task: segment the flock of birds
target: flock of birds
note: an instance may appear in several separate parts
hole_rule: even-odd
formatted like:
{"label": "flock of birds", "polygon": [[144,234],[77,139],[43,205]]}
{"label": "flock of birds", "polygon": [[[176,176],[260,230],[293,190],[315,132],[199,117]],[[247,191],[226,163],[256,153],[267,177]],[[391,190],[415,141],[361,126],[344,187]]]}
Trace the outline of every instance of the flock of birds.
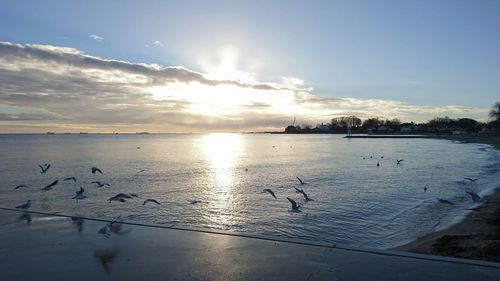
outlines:
{"label": "flock of birds", "polygon": [[[113,201],[124,202],[128,199],[139,198],[139,195],[135,193],[119,193],[113,196],[106,200],[110,203]],[[39,190],[46,191],[52,190],[61,180],[62,182],[71,181],[77,183],[77,178],[73,176],[61,179],[57,179],[43,187]],[[117,219],[110,223],[109,223],[103,228],[98,231],[98,233],[103,234],[108,238],[113,225],[117,225],[118,219]],[[79,189],[72,198],[77,202],[86,198],[85,192],[84,188],[80,186]],[[24,210],[28,210],[32,204],[32,200],[27,200],[27,202],[23,204],[16,206],[15,208]],[[40,172],[42,174],[46,174],[52,165],[46,163],[42,165],[39,164]],[[92,181],[91,184],[95,184],[97,188],[104,187],[110,187],[110,184],[102,181]],[[161,205],[161,203],[154,199],[150,198],[144,200],[143,205],[150,203]],[[97,167],[91,167],[91,174],[103,174],[101,169]],[[25,184],[21,184],[14,187],[15,190],[22,188],[32,188]],[[144,170],[140,170],[137,174],[146,171]],[[197,203],[202,201],[197,200],[193,200],[193,201]],[[28,222],[31,222],[30,218],[28,218]]]}
{"label": "flock of birds", "polygon": [[[471,190],[466,190],[468,191],[465,191],[471,198],[474,202],[479,202],[481,201],[481,197],[475,192]],[[455,203],[454,203],[449,200],[448,200],[441,198],[437,198],[437,202],[451,205],[455,205]],[[477,181],[479,179],[475,178],[465,177],[463,179],[468,182],[473,183]],[[396,161],[396,165],[400,165],[405,160],[403,159],[397,159]],[[423,192],[427,192],[429,186],[425,186],[423,190],[425,191]],[[378,160],[376,166],[380,168],[380,163]],[[372,159],[375,157],[371,156],[368,158]],[[384,155],[379,158],[384,159]],[[363,157],[363,160],[367,159],[367,157]]]}
{"label": "flock of birds", "polygon": [[[121,225],[120,217],[118,217],[101,228],[97,233],[109,237],[112,232],[116,232],[116,227]],[[106,200],[110,203],[113,201],[122,202],[127,202],[128,199],[139,198],[139,195],[135,193],[119,193]],[[55,180],[49,184],[39,189],[45,191],[52,190],[54,186],[58,185],[60,181],[65,182],[70,181],[76,183],[78,182],[75,176]],[[293,199],[289,197],[285,198],[290,202],[291,206],[290,212],[301,212],[300,207],[302,206]],[[86,199],[85,190],[81,185],[73,197],[76,201]],[[296,192],[302,194],[305,202],[313,201],[302,188],[294,187]],[[25,210],[31,209],[32,201],[28,199],[26,203],[17,206],[14,208]],[[51,164],[46,163],[42,165],[38,165],[40,169],[40,174],[46,174],[50,168]],[[91,183],[96,185],[96,187],[110,187],[110,184],[102,181],[92,181]],[[156,199],[148,198],[143,201],[142,206],[151,203],[162,205]],[[97,167],[91,167],[91,174],[103,174],[101,169]],[[275,199],[277,199],[275,192],[269,188],[267,188],[262,191],[269,193]],[[14,187],[15,190],[22,188],[32,188],[25,184],[21,184]],[[188,201],[192,204],[200,203],[203,201],[194,199]],[[298,177],[297,178],[301,186],[302,185],[308,184]],[[146,170],[139,170],[134,176],[145,171]],[[30,222],[31,218],[28,218],[28,222]],[[248,171],[247,167],[244,171]]]}
{"label": "flock of birds", "polygon": [[[290,212],[300,212],[302,211],[298,208],[302,207],[296,201],[289,197],[285,198],[290,202],[291,206]],[[307,194],[304,190],[296,187],[294,187],[294,188],[297,193],[301,193],[304,197],[304,202],[313,201]],[[266,192],[270,194],[274,199],[277,199],[277,197],[272,189],[268,188],[264,188],[262,192]],[[306,183],[301,178],[297,177],[296,177],[298,181],[299,181],[301,185],[305,185]]]}
{"label": "flock of birds", "polygon": [[[135,193],[119,193],[106,200],[110,203],[113,201],[120,202],[127,202],[127,200],[134,198],[139,198],[139,195]],[[49,191],[61,181],[65,182],[70,181],[77,183],[77,178],[75,176],[58,179],[39,189],[43,191]],[[117,218],[100,229],[98,233],[108,237],[112,231],[114,226],[118,225],[119,218]],[[291,205],[290,212],[300,212],[301,205],[296,201],[289,197],[285,197]],[[85,189],[80,186],[79,189],[72,198],[77,202],[86,198]],[[302,188],[294,187],[296,193],[300,193],[304,198],[304,202],[313,201]],[[482,199],[478,194],[471,190],[467,190],[466,193],[469,194],[474,202],[478,202]],[[39,166],[41,174],[46,174],[52,165],[46,163]],[[111,185],[103,181],[92,181],[91,183],[96,185],[97,188],[108,187]],[[148,198],[143,201],[142,206],[151,203],[158,205],[162,204],[155,199]],[[31,200],[26,201],[28,202],[15,207],[19,209],[28,210],[31,206]],[[277,199],[276,193],[271,188],[265,188],[261,192],[270,194],[275,199]],[[102,170],[97,167],[91,167],[90,173],[95,174],[103,174]],[[454,205],[455,203],[442,198],[438,198],[437,201],[444,204]],[[478,181],[478,179],[466,177],[463,179],[471,183]],[[30,188],[30,186],[23,184],[14,187],[15,190],[22,188]],[[296,177],[301,186],[308,184],[299,177]],[[401,165],[404,159],[396,159],[396,165]],[[201,203],[203,201],[197,200],[190,200],[191,204]],[[134,176],[145,171],[146,170],[139,170]],[[426,185],[423,192],[427,192],[428,188]],[[380,161],[377,161],[377,167],[380,167]],[[368,158],[372,159],[375,157],[371,156]],[[363,159],[367,159],[367,157],[363,157]],[[244,171],[248,171],[247,167]],[[382,160],[385,157],[381,156]]]}

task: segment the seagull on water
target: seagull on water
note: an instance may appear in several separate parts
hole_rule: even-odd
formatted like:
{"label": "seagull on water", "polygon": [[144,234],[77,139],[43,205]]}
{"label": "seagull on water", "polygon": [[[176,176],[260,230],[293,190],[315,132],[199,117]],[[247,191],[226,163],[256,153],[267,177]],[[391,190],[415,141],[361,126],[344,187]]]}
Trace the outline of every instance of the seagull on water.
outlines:
{"label": "seagull on water", "polygon": [[189,204],[193,204],[202,203],[202,201],[200,200],[193,199],[195,200],[187,200],[191,203]]}
{"label": "seagull on water", "polygon": [[98,181],[92,181],[94,182],[90,182],[96,184],[98,188],[99,187],[105,187],[105,186],[109,187],[111,185],[109,184],[104,182]]}
{"label": "seagull on water", "polygon": [[299,193],[303,194],[303,195],[305,199],[305,201],[312,201],[312,199],[310,199],[303,189],[300,189],[296,187],[294,187],[297,193]]}
{"label": "seagull on water", "polygon": [[40,168],[41,169],[40,173],[43,174],[47,172],[51,165],[46,163],[43,166],[39,164],[38,165]]}
{"label": "seagull on water", "polygon": [[291,211],[294,212],[302,212],[299,209],[301,206],[294,200],[288,197],[286,197],[290,203],[291,203],[292,207]]}
{"label": "seagull on water", "polygon": [[481,200],[481,198],[478,194],[473,191],[466,191],[467,194],[469,194],[474,202],[477,202]]}
{"label": "seagull on water", "polygon": [[156,205],[161,205],[157,200],[153,199],[146,199],[143,204],[144,205],[149,202],[152,202],[158,204]]}
{"label": "seagull on water", "polygon": [[17,186],[13,189],[17,189],[25,187],[28,188],[29,186],[22,184]]}
{"label": "seagull on water", "polygon": [[51,190],[53,186],[57,185],[59,181],[60,180],[55,180],[55,181],[48,185],[43,188],[40,189],[46,191],[48,190]]}
{"label": "seagull on water", "polygon": [[277,198],[275,194],[271,189],[267,188],[262,190],[264,191],[262,192],[267,192],[272,195],[276,200]]}
{"label": "seagull on water", "polygon": [[92,174],[96,174],[94,173],[99,172],[101,175],[102,173],[102,172],[99,168],[95,167],[93,167],[91,168]]}
{"label": "seagull on water", "polygon": [[426,192],[428,188],[426,185],[424,188],[424,192]]}
{"label": "seagull on water", "polygon": [[28,209],[31,207],[31,200],[28,200],[26,203],[15,207],[15,208],[27,210]]}
{"label": "seagull on water", "polygon": [[454,205],[454,203],[445,199],[438,198],[438,200],[437,198],[438,202],[451,205]]}
{"label": "seagull on water", "polygon": [[377,161],[377,167],[381,166],[380,165],[379,161],[378,163]]}
{"label": "seagull on water", "polygon": [[464,179],[470,181],[470,182],[474,182],[478,180],[477,178],[464,177]]}
{"label": "seagull on water", "polygon": [[296,178],[298,179],[301,185],[307,184],[304,182],[297,176]]}
{"label": "seagull on water", "polygon": [[75,177],[70,177],[63,179],[63,181],[72,181],[76,183],[76,181],[77,181]]}

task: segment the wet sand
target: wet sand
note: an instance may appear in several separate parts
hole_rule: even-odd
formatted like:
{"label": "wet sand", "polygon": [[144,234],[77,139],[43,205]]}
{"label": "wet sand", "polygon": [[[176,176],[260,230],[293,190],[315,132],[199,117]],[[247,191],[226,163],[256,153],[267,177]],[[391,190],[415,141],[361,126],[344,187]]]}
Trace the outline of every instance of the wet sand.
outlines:
{"label": "wet sand", "polygon": [[[474,209],[463,221],[444,230],[427,235],[407,244],[394,248],[394,250],[406,251],[418,253],[474,259],[500,262],[500,186],[492,194],[484,198],[483,204]],[[500,150],[500,136],[440,136],[435,138],[445,139],[469,143],[480,143],[489,144]]]}
{"label": "wet sand", "polygon": [[25,215],[18,211],[0,209],[0,281],[43,280],[269,280],[496,280],[500,279],[500,264],[388,251],[336,247],[332,245],[297,240],[275,241],[263,237],[251,238],[234,235],[170,229],[158,227],[123,224],[107,237],[97,233],[107,222],[36,214]]}

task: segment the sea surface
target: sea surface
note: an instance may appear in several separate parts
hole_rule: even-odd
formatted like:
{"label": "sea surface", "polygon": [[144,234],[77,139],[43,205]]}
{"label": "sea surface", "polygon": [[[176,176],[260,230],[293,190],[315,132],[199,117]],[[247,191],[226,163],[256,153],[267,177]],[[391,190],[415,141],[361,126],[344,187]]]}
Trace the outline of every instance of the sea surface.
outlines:
{"label": "sea surface", "polygon": [[[182,227],[204,228],[330,242],[340,245],[379,248],[387,248],[399,245],[457,222],[476,204],[465,191],[472,190],[483,196],[500,184],[500,153],[487,145],[458,143],[446,140],[426,139],[344,139],[342,135],[215,134],[75,135],[0,135],[0,206],[13,207],[32,199],[31,210],[110,219],[120,217],[127,221]],[[107,202],[108,197],[121,193],[137,193],[140,197],[121,202]],[[291,206],[286,197],[292,198],[300,204],[302,212],[289,212]],[[77,201],[72,198],[81,186],[85,189],[86,199]],[[48,173],[41,174],[38,164],[51,163]],[[51,191],[39,190],[57,179],[59,182]],[[293,188],[303,189],[312,200],[305,202],[302,195]],[[161,204],[142,204],[147,197],[158,200]],[[109,182],[110,187],[98,187],[92,181]],[[277,198],[261,191],[265,188],[272,188]],[[104,174],[91,174],[92,166],[100,168]],[[454,205],[439,203],[437,197],[452,201]],[[77,183],[61,179],[76,176]],[[31,187],[13,190],[20,183]],[[476,182],[470,182],[463,177],[478,178]],[[395,164],[397,159],[405,159],[400,165]],[[296,177],[300,177],[306,184],[300,184]],[[192,205],[191,200],[202,201]]]}

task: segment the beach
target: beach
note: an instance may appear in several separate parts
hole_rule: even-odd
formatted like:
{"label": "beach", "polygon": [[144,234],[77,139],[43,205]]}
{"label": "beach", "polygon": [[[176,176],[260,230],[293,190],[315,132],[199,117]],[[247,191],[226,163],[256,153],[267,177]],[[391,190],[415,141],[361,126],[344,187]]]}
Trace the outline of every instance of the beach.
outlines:
{"label": "beach", "polygon": [[[463,221],[444,230],[429,234],[407,244],[394,248],[396,250],[445,256],[450,256],[463,258],[484,260],[500,262],[500,185],[491,195],[484,197],[481,205],[473,209]],[[500,137],[468,136],[440,136],[434,138],[439,138],[469,143],[482,143],[491,145],[497,149],[500,149]]]}
{"label": "beach", "polygon": [[326,243],[306,241],[298,239],[280,239],[264,236],[241,235],[233,232],[211,232],[200,230],[182,230],[150,225],[141,225],[124,223],[113,225],[107,236],[98,233],[109,221],[36,213],[24,213],[16,210],[0,208],[0,280],[9,281],[33,280],[35,277],[42,280],[229,280],[366,280],[367,276],[372,280],[420,280],[492,280],[500,277],[500,265],[496,263],[439,257],[390,251],[340,247]]}

